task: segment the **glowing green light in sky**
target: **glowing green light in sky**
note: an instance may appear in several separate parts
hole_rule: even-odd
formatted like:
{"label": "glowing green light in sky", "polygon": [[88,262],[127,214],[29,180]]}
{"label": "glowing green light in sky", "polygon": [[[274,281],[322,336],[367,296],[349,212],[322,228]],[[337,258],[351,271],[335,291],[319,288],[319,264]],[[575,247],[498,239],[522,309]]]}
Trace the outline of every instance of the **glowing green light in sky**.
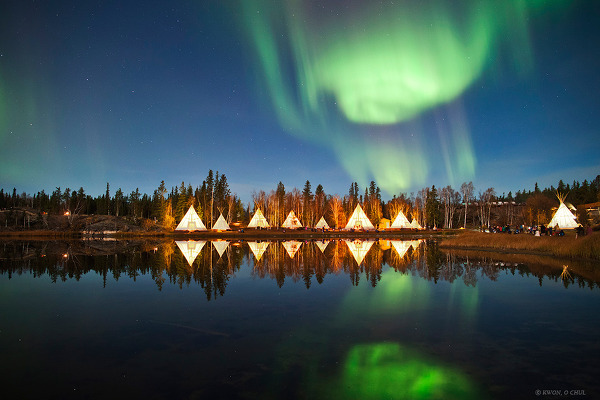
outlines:
{"label": "glowing green light in sky", "polygon": [[426,359],[415,351],[395,343],[377,343],[355,346],[350,350],[345,363],[342,382],[339,387],[344,393],[338,395],[339,398],[366,399],[381,399],[385,398],[404,399],[476,399],[479,394],[471,380],[464,374],[453,368],[443,366]]}
{"label": "glowing green light in sky", "polygon": [[445,10],[411,10],[417,14],[410,15],[397,7],[385,15],[367,16],[358,16],[342,26],[334,26],[324,33],[325,40],[320,40],[320,32],[316,35],[312,31],[297,29],[294,37],[305,36],[314,44],[311,52],[299,52],[301,65],[305,75],[299,78],[305,82],[308,102],[313,111],[322,106],[316,101],[321,93],[334,97],[341,111],[350,122],[380,124],[393,124],[413,117],[422,111],[457,97],[481,72],[490,46],[491,28],[485,18],[476,15],[468,23],[468,28],[461,32]]}
{"label": "glowing green light in sky", "polygon": [[[475,174],[476,159],[471,141],[471,135],[464,117],[455,119],[450,125],[439,130],[440,142],[434,146],[422,144],[431,140],[431,134],[416,131],[418,137],[407,141],[408,136],[416,132],[410,123],[427,111],[448,105],[455,101],[479,78],[486,67],[493,65],[504,34],[509,31],[513,34],[507,48],[512,50],[516,69],[522,72],[530,70],[533,64],[527,31],[529,4],[523,1],[491,2],[472,1],[454,2],[437,1],[423,2],[400,1],[384,5],[373,2],[344,2],[344,7],[328,8],[327,2],[318,2],[289,0],[280,2],[279,10],[272,3],[242,2],[245,19],[265,80],[267,92],[284,129],[295,135],[330,147],[350,175],[365,184],[372,176],[382,188],[391,193],[426,181],[431,166],[441,160],[451,183],[470,178]],[[379,137],[371,137],[370,126],[389,126],[383,140]]]}

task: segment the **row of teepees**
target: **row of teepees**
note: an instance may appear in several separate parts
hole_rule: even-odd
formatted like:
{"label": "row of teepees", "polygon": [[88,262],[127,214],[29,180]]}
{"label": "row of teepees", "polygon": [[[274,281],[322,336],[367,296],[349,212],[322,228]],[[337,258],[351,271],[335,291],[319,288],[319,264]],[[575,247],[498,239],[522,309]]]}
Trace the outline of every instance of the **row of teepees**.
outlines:
{"label": "row of teepees", "polygon": [[[347,230],[354,229],[361,230],[375,230],[374,226],[364,212],[361,206],[358,204],[344,229]],[[395,229],[407,228],[408,229],[423,229],[415,219],[410,223],[404,214],[401,210],[390,227],[390,228]],[[248,226],[250,228],[269,228],[270,225],[259,208],[257,209]],[[281,227],[291,229],[302,228],[302,224],[292,210],[290,212]],[[314,228],[331,229],[323,217],[321,217]]]}
{"label": "row of teepees", "polygon": [[[548,226],[553,227],[557,226],[561,229],[573,229],[579,226],[575,217],[567,207],[564,202],[566,196],[556,193],[561,204],[548,225]],[[375,228],[364,212],[359,203],[355,209],[344,229],[347,230],[353,229],[360,230],[374,230]],[[192,205],[175,230],[197,231],[195,230],[207,230],[203,223],[196,212]],[[390,227],[392,229],[423,229],[414,218],[411,223],[401,210],[394,220]],[[260,209],[257,209],[248,226],[250,228],[269,228],[270,226]],[[303,227],[301,223],[293,211],[290,212],[281,227],[292,229]],[[221,213],[212,229],[219,231],[230,230],[229,226]],[[329,225],[322,216],[314,228],[330,229]]]}
{"label": "row of teepees", "polygon": [[[175,230],[194,231],[207,230],[207,229],[199,217],[195,210],[193,206],[191,206]],[[221,213],[219,217],[212,228],[214,230],[221,231],[230,230],[229,226]]]}
{"label": "row of teepees", "polygon": [[[349,230],[353,229],[360,230],[375,230],[375,228],[364,212],[361,206],[358,204],[344,229]],[[203,223],[196,212],[192,205],[175,230],[197,231],[200,230],[207,230]],[[411,229],[423,229],[415,219],[410,223],[404,214],[401,210],[389,228],[396,229],[406,228]],[[249,228],[269,228],[270,226],[260,209],[257,209],[248,225]],[[302,224],[293,211],[290,212],[281,227],[291,229],[302,228]],[[212,229],[219,231],[230,230],[229,226],[221,213]],[[331,229],[322,216],[314,228]]]}

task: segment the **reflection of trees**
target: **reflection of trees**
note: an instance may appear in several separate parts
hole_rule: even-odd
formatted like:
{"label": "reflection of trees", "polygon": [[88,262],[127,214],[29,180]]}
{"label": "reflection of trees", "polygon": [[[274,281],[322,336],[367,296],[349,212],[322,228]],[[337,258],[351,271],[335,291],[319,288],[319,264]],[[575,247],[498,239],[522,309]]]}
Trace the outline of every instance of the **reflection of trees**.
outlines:
{"label": "reflection of trees", "polygon": [[[221,257],[210,241],[206,243],[191,266],[173,241],[153,242],[48,241],[28,242],[5,241],[0,244],[0,272],[10,278],[14,275],[31,274],[35,277],[48,276],[54,282],[72,279],[78,280],[91,271],[102,277],[105,287],[111,275],[116,282],[124,276],[134,281],[143,276],[150,276],[160,291],[167,281],[181,288],[199,286],[203,289],[208,300],[224,295],[230,277],[241,268],[242,262],[252,266],[252,275],[259,278],[269,278],[275,280],[280,288],[288,278],[295,282],[301,281],[309,289],[315,280],[319,285],[324,282],[329,274],[346,274],[355,286],[363,276],[371,286],[377,286],[386,265],[400,273],[408,273],[434,282],[462,280],[466,286],[476,286],[479,276],[495,281],[499,278],[501,272],[539,278],[540,286],[544,279],[562,283],[566,287],[573,285],[593,288],[599,286],[598,269],[584,266],[569,268],[570,276],[561,276],[562,263],[557,267],[544,265],[542,261],[529,263],[516,260],[515,256],[489,253],[441,252],[435,241],[414,241],[394,247],[382,242],[374,242],[359,265],[346,244],[343,240],[333,240],[322,252],[313,241],[302,242],[293,258],[289,256],[281,242],[271,242],[258,262],[246,243],[231,243]],[[502,261],[496,257],[502,257],[512,261]]]}

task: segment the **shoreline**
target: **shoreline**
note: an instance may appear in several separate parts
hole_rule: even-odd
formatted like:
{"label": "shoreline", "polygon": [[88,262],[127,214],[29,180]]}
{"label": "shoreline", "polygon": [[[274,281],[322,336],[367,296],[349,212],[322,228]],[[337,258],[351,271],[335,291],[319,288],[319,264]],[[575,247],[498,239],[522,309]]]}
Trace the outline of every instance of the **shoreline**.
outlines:
{"label": "shoreline", "polygon": [[137,239],[156,239],[169,238],[177,240],[212,239],[256,239],[260,240],[279,239],[341,239],[345,238],[368,239],[421,238],[435,238],[458,234],[456,230],[439,230],[435,231],[417,230],[355,231],[331,230],[326,232],[321,231],[303,230],[299,231],[289,230],[272,230],[268,229],[262,230],[252,229],[242,232],[238,230],[228,231],[199,231],[186,233],[174,231],[121,231],[89,234],[81,231],[61,231],[43,230],[29,231],[25,230],[19,231],[0,231],[0,240],[23,239],[79,239],[83,240],[120,239],[126,240]]}

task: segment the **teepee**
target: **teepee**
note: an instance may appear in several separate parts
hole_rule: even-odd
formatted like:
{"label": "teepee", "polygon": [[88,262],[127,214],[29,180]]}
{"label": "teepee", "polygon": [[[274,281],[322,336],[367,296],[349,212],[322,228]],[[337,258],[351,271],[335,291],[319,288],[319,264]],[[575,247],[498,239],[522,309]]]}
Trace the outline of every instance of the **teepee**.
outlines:
{"label": "teepee", "polygon": [[284,228],[288,228],[293,229],[302,227],[302,225],[299,220],[295,214],[293,210],[291,210],[286,219],[282,225],[280,225]]}
{"label": "teepee", "polygon": [[320,219],[315,226],[315,228],[319,228],[330,229],[329,225],[327,223],[324,218],[325,217],[321,217]]}
{"label": "teepee", "polygon": [[375,229],[373,225],[364,212],[359,203],[355,209],[346,226],[344,229],[346,230],[355,229],[374,230]]}
{"label": "teepee", "polygon": [[412,222],[410,223],[410,227],[414,229],[423,229],[421,225],[417,222],[417,220],[413,218]]}
{"label": "teepee", "polygon": [[402,211],[401,210],[394,220],[390,227],[390,228],[397,229],[404,228],[408,228],[412,227],[410,222]]}
{"label": "teepee", "polygon": [[219,217],[217,220],[214,225],[213,224],[212,230],[222,231],[226,230],[230,230],[230,228],[223,216],[221,213]]}
{"label": "teepee", "polygon": [[206,230],[206,228],[199,217],[195,210],[193,206],[190,207],[181,221],[175,230],[185,230],[189,231],[202,230]]}
{"label": "teepee", "polygon": [[578,227],[579,225],[577,222],[575,217],[565,204],[564,201],[567,195],[562,195],[557,192],[557,196],[560,202],[560,206],[558,208],[548,226],[553,228],[557,226],[561,229],[573,229]]}
{"label": "teepee", "polygon": [[375,243],[372,241],[362,241],[357,239],[353,241],[345,240],[345,241],[349,249],[352,254],[358,265],[360,265],[371,247]]}
{"label": "teepee", "polygon": [[176,241],[176,243],[182,253],[188,262],[189,265],[191,266],[198,255],[204,246],[206,241],[193,241]]}
{"label": "teepee", "polygon": [[257,209],[251,220],[248,225],[249,228],[254,228],[258,227],[263,228],[269,228],[270,226],[266,219],[260,210],[261,209]]}

